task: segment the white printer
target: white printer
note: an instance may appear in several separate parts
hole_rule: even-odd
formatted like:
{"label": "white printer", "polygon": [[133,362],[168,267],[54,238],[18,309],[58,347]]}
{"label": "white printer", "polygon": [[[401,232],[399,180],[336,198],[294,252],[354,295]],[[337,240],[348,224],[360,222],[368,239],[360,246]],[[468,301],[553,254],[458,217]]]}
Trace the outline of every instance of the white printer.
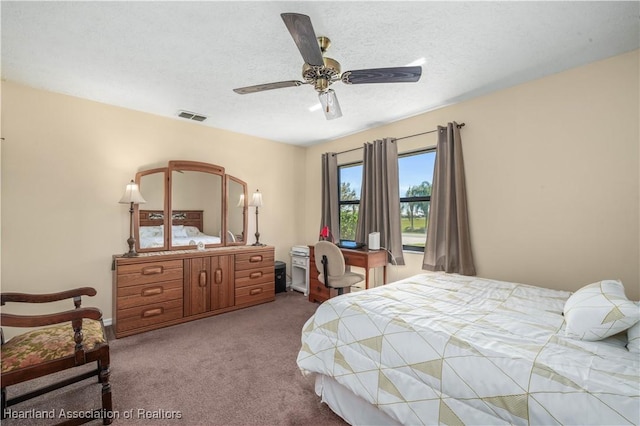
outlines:
{"label": "white printer", "polygon": [[304,256],[308,257],[310,252],[308,246],[304,245],[296,245],[291,248],[290,254],[293,256]]}

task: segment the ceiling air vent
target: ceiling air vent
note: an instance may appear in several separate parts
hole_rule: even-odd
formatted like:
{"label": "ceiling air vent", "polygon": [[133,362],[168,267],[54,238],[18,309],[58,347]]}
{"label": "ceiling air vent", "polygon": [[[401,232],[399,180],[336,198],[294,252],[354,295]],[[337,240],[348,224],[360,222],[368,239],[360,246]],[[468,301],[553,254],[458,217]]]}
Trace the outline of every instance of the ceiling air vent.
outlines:
{"label": "ceiling air vent", "polygon": [[187,111],[179,111],[178,115],[179,117],[187,119],[201,122],[207,119],[207,117],[199,114]]}

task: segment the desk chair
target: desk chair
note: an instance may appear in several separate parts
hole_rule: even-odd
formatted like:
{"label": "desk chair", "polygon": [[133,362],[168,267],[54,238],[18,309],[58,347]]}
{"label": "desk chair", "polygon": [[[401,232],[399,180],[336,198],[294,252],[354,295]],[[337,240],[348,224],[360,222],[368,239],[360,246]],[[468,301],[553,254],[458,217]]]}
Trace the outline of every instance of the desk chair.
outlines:
{"label": "desk chair", "polygon": [[[26,316],[0,313],[0,325],[14,327],[47,327],[35,329],[14,337],[5,342],[0,329],[1,344],[1,417],[5,419],[7,407],[94,376],[98,376],[98,381],[101,385],[101,414],[104,424],[111,424],[113,417],[111,387],[109,383],[110,367],[109,347],[102,321],[102,314],[98,308],[81,308],[81,295],[93,296],[97,293],[94,288],[86,287],[52,294],[1,293],[0,305],[10,302],[43,303],[73,298],[75,309],[53,314]],[[19,396],[7,400],[7,387],[82,365],[91,362],[97,362],[96,368]],[[92,417],[78,419],[78,423],[90,421]],[[73,410],[74,406],[67,409]]]}
{"label": "desk chair", "polygon": [[347,272],[344,257],[339,247],[332,243],[327,241],[319,241],[314,248],[314,254],[316,266],[319,273],[318,280],[328,288],[332,288],[337,290],[339,295],[343,294],[345,289],[366,279],[363,275],[348,271]]}

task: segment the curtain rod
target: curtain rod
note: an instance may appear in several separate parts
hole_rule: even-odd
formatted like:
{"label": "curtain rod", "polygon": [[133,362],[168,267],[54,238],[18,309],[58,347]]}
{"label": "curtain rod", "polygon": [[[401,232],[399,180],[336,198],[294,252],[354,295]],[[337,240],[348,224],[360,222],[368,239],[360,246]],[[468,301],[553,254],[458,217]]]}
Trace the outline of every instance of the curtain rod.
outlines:
{"label": "curtain rod", "polygon": [[[411,135],[403,137],[397,138],[394,140],[401,140],[410,138],[418,136],[432,133],[437,131],[439,129],[435,129],[435,130],[428,131]],[[361,147],[351,149],[335,153],[332,155],[337,155],[355,151],[360,149],[364,149]],[[465,123],[461,123],[457,125],[457,128],[461,128],[465,126]]]}

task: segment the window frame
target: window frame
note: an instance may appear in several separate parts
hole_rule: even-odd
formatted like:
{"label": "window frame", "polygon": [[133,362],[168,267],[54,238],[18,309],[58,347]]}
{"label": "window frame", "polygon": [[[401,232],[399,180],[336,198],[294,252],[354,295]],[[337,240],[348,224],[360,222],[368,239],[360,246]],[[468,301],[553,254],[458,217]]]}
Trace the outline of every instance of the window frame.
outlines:
{"label": "window frame", "polygon": [[[357,200],[348,200],[342,201],[340,197],[341,195],[341,187],[342,181],[341,176],[343,168],[363,165],[363,161],[355,161],[339,165],[338,166],[338,210],[339,226],[340,228],[342,219],[340,214],[342,206],[355,205],[360,205],[360,193]],[[398,154],[398,160],[403,157],[424,154],[437,151],[435,147],[428,148],[421,148]],[[400,197],[399,204],[410,202],[430,202],[431,198],[431,194],[427,196],[407,197]],[[418,253],[423,253],[425,248],[403,244],[403,251],[408,251]],[[347,241],[354,241],[352,240],[346,240],[341,234],[341,239]]]}

